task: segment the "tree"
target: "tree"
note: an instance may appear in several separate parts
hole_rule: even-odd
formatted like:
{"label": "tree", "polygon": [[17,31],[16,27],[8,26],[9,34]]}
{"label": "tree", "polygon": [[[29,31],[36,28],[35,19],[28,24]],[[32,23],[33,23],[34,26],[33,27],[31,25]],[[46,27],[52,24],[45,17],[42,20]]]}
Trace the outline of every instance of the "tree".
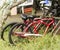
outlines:
{"label": "tree", "polygon": [[3,27],[3,25],[8,17],[9,13],[10,15],[10,10],[14,7],[24,2],[24,0],[0,0],[0,33]]}

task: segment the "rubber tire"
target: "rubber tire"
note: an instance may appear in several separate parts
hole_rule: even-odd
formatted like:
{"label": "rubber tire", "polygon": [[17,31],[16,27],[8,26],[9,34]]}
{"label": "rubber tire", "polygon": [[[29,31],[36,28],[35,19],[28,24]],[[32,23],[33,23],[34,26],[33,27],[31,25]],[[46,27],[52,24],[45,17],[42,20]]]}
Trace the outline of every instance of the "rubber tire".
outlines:
{"label": "rubber tire", "polygon": [[15,25],[10,29],[9,36],[9,40],[10,44],[14,44],[14,43],[11,37],[12,33],[12,30],[17,26],[23,25],[22,26],[22,27],[27,25],[23,24],[20,23]]}
{"label": "rubber tire", "polygon": [[[15,45],[11,37],[12,33],[12,30],[17,26],[23,25],[22,26],[22,27],[26,26],[27,27],[25,24],[21,23],[17,24],[16,24],[10,29],[9,36],[9,40],[10,44],[11,44]],[[32,32],[30,28],[28,28],[28,31]],[[23,31],[23,30],[22,29],[22,31]]]}
{"label": "rubber tire", "polygon": [[18,22],[12,22],[14,23],[10,23],[4,27],[1,33],[1,39],[4,40],[5,40],[4,37],[4,33],[6,29],[10,26],[12,27],[13,25],[17,23]]}

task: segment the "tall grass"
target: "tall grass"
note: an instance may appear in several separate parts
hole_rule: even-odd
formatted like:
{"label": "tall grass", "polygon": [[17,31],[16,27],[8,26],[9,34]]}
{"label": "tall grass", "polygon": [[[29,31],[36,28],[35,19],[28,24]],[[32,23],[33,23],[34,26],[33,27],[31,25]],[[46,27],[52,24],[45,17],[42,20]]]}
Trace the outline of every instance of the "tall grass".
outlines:
{"label": "tall grass", "polygon": [[[53,39],[50,35],[46,35],[45,37],[35,37],[31,39],[27,39],[27,41],[22,41],[15,46],[13,46],[13,45],[9,44],[9,42],[7,42],[0,39],[0,50],[60,50],[60,36],[59,35],[56,35]],[[22,40],[24,40],[22,39]],[[28,41],[28,42],[27,42]]]}

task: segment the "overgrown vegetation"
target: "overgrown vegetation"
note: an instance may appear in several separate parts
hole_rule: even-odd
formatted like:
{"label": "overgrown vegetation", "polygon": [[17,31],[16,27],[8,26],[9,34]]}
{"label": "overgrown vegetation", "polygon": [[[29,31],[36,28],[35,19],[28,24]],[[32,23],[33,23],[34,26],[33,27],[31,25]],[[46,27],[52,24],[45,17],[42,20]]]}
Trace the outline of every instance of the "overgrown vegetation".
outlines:
{"label": "overgrown vegetation", "polygon": [[14,46],[10,44],[8,43],[10,42],[4,41],[0,39],[0,50],[60,50],[60,35],[56,35],[54,38],[48,34],[44,37],[35,37],[31,39],[23,39],[25,40],[21,39],[20,38],[20,43],[19,43],[15,46]]}

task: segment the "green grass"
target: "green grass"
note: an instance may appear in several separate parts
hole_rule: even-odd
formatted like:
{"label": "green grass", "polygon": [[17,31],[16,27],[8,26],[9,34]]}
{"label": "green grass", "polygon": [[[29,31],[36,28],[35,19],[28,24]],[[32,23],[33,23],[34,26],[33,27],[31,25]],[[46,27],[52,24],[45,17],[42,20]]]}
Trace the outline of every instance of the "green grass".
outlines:
{"label": "green grass", "polygon": [[[9,43],[9,42],[4,41],[0,39],[0,50],[60,50],[60,36],[58,35],[53,38],[51,36],[47,35],[44,37],[35,37],[31,39],[26,40],[26,41],[22,39],[23,40],[19,39],[21,40],[20,43],[19,43],[15,46],[14,46],[10,44]],[[28,41],[28,42],[27,43],[27,41]]]}
{"label": "green grass", "polygon": [[7,39],[8,39],[6,36],[7,33],[8,35],[8,30],[9,30],[8,28],[5,32],[5,36],[7,41],[2,41],[4,40],[0,39],[0,50],[60,50],[60,35],[56,35],[54,38],[48,34],[44,37],[33,37],[30,39],[24,39],[20,38],[20,42],[16,44],[18,45],[15,46],[11,45]]}

